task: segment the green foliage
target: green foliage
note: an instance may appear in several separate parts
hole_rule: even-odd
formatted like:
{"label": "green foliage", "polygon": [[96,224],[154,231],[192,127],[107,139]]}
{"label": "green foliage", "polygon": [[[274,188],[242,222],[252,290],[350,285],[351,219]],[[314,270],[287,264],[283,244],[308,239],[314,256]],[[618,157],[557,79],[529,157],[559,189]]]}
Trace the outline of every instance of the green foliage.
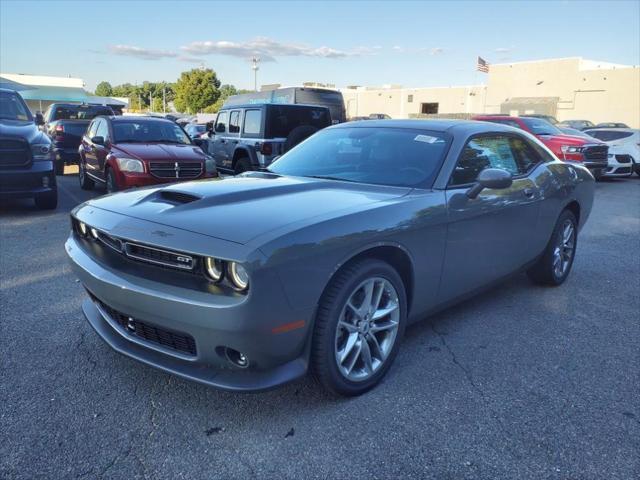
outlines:
{"label": "green foliage", "polygon": [[220,87],[221,83],[212,69],[194,69],[182,73],[175,85],[175,97],[174,104],[177,110],[186,113],[197,113],[214,104],[220,96]]}
{"label": "green foliage", "polygon": [[95,95],[108,97],[112,95],[113,90],[111,85],[109,82],[103,81],[98,84],[95,90]]}

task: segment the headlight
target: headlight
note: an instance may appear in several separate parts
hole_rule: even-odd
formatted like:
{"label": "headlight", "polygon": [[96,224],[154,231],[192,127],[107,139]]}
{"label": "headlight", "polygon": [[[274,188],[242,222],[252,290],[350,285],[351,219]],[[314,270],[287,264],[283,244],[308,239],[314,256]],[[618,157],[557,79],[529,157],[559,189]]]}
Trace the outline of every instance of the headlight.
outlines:
{"label": "headlight", "polygon": [[232,283],[236,288],[240,290],[246,290],[249,284],[249,277],[248,273],[244,267],[240,264],[235,262],[229,262],[228,269],[229,277]]}
{"label": "headlight", "polygon": [[79,229],[82,236],[87,236],[88,229],[87,225],[83,222],[80,221],[78,224]]}
{"label": "headlight", "polygon": [[116,158],[117,163],[119,167],[122,172],[131,172],[144,173],[144,168],[143,164],[140,160],[129,158]]}
{"label": "headlight", "polygon": [[565,145],[561,146],[561,151],[564,153],[581,153],[583,149],[583,147],[575,146],[574,146]]}
{"label": "headlight", "polygon": [[207,174],[215,173],[216,169],[216,164],[214,159],[210,157],[207,157],[205,161],[205,170]]}
{"label": "headlight", "polygon": [[223,272],[223,268],[222,263],[220,260],[209,257],[205,257],[205,267],[206,273],[210,280],[217,282],[222,279]]}
{"label": "headlight", "polygon": [[90,228],[89,230],[92,238],[96,240],[98,239],[98,231],[94,228]]}
{"label": "headlight", "polygon": [[50,144],[35,144],[31,146],[32,156],[34,161],[44,161],[52,159],[52,152]]}

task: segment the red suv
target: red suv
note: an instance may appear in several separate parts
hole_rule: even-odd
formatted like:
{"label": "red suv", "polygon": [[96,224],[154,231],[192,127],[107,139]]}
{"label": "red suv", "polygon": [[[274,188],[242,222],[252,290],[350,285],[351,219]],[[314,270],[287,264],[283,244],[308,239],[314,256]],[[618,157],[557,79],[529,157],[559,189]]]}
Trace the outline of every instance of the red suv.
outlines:
{"label": "red suv", "polygon": [[596,178],[602,177],[608,165],[608,146],[599,140],[567,135],[546,120],[530,117],[515,117],[504,115],[484,115],[472,117],[476,120],[504,124],[524,130],[539,138],[560,160],[579,162],[589,169]]}
{"label": "red suv", "polygon": [[81,188],[90,189],[98,182],[105,185],[108,192],[113,192],[127,188],[218,176],[213,158],[204,153],[200,147],[192,143],[191,139],[179,125],[168,119],[153,117],[115,116],[99,116],[92,121],[82,139],[80,147],[79,177]]}

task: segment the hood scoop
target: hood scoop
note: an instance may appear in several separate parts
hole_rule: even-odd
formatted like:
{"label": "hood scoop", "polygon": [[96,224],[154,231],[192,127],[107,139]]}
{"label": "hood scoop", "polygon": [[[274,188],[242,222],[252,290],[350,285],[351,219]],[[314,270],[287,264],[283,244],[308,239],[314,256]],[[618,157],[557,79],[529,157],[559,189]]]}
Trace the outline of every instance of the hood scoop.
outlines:
{"label": "hood scoop", "polygon": [[189,193],[171,190],[161,190],[158,195],[158,199],[167,202],[175,204],[185,204],[193,202],[203,198]]}

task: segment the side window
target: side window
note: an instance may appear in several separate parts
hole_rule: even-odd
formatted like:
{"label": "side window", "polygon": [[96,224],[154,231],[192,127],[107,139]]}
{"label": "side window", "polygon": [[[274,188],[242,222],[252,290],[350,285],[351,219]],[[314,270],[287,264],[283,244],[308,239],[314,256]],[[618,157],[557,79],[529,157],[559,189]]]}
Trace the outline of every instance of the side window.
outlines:
{"label": "side window", "polygon": [[522,139],[514,137],[510,139],[512,149],[517,163],[518,171],[520,175],[528,173],[532,168],[540,162],[539,156],[529,143]]}
{"label": "side window", "polygon": [[228,119],[228,111],[224,111],[219,113],[216,121],[215,128],[215,132],[218,133],[225,133],[226,131],[226,127]]}
{"label": "side window", "polygon": [[261,110],[245,110],[245,116],[243,128],[243,132],[248,135],[257,135],[260,133],[261,127],[262,114]]}
{"label": "side window", "polygon": [[240,129],[240,111],[231,111],[229,122],[229,133],[239,133]]}
{"label": "side window", "polygon": [[98,123],[95,136],[101,136],[105,141],[108,137],[108,126],[107,122],[104,119],[100,119]]}
{"label": "side window", "polygon": [[517,163],[512,150],[509,136],[496,135],[494,136],[485,136],[473,138],[467,143],[456,165],[450,181],[451,186],[468,184],[474,182],[481,171],[487,168],[498,168],[506,170],[510,172],[515,176],[520,174]]}
{"label": "side window", "polygon": [[96,131],[100,121],[99,119],[97,120],[93,120],[89,126],[87,130],[87,137],[90,139],[96,136]]}

